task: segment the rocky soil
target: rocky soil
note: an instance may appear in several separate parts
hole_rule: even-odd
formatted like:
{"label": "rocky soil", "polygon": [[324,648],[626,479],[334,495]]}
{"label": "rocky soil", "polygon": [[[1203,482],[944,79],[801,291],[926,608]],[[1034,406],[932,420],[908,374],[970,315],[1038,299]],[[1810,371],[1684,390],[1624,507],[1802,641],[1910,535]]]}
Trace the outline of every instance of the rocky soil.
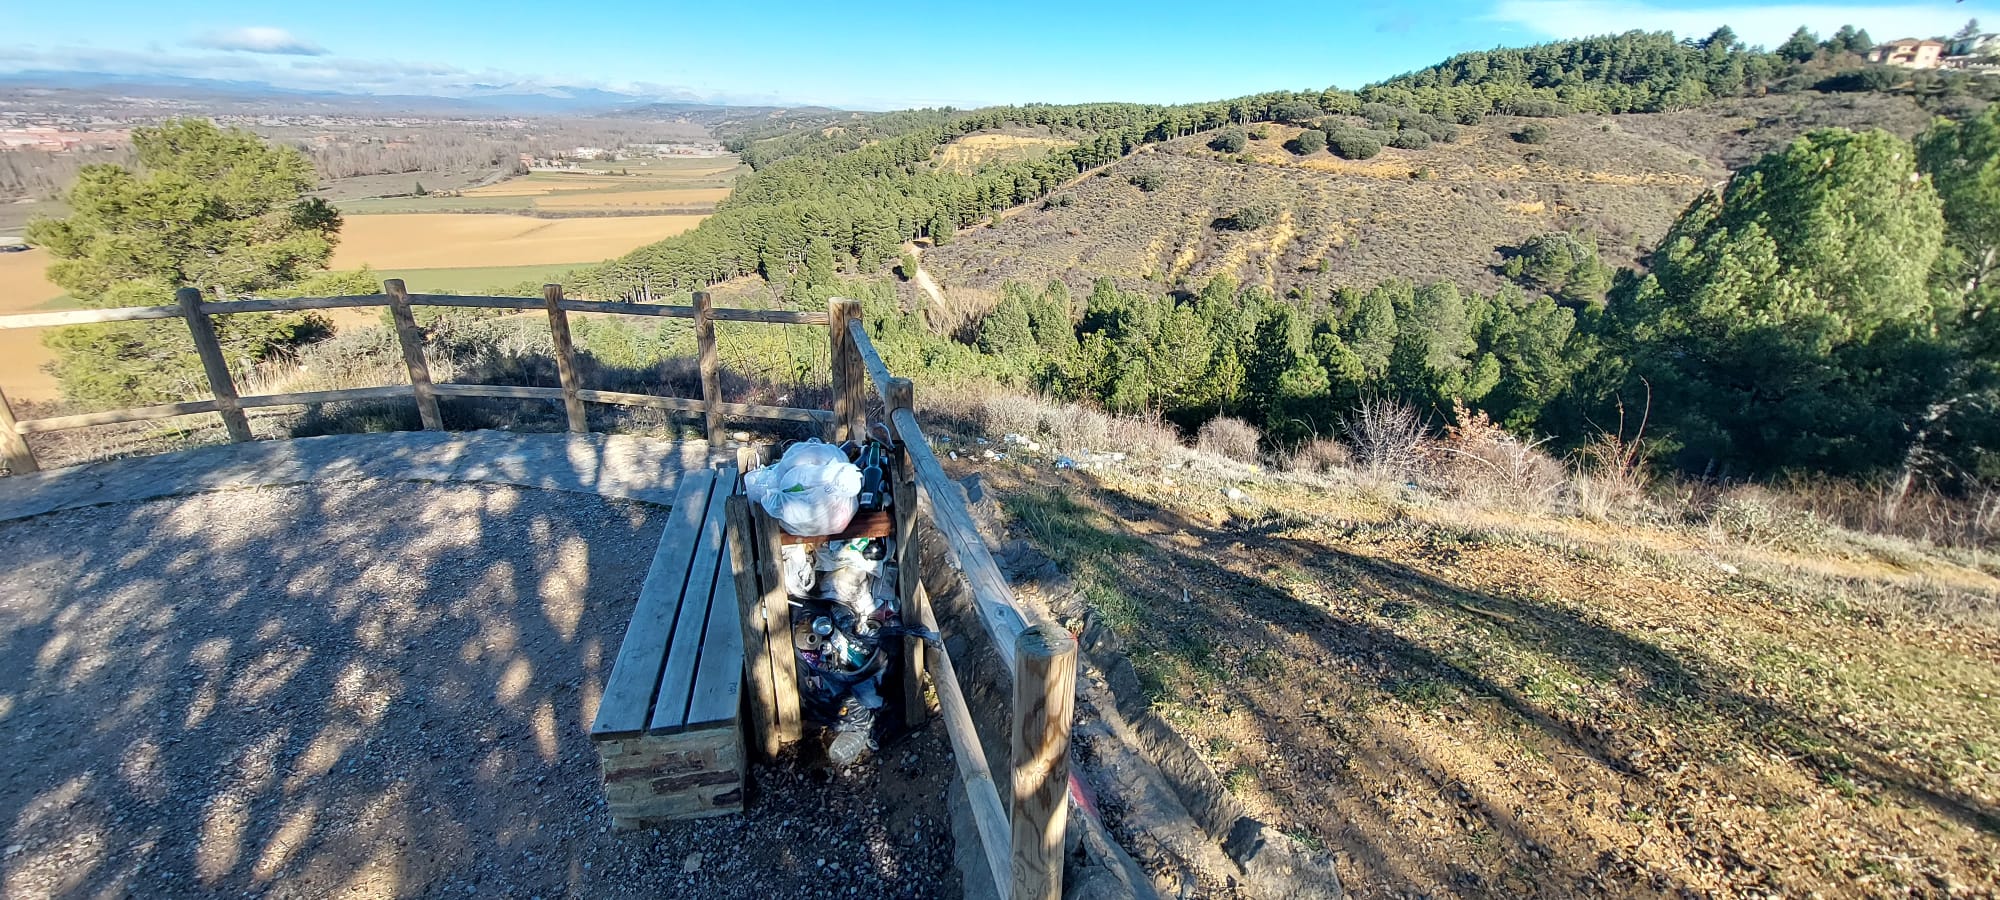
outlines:
{"label": "rocky soil", "polygon": [[511,896],[926,897],[958,894],[943,803],[952,763],[936,727],[886,748],[881,765],[833,776],[793,762],[753,769],[748,814],[625,835],[608,828],[587,728],[664,516],[658,508],[573,494],[488,486],[357,482],[241,491],[74,510],[0,525],[0,823],[0,894],[9,897],[256,895],[279,897]]}

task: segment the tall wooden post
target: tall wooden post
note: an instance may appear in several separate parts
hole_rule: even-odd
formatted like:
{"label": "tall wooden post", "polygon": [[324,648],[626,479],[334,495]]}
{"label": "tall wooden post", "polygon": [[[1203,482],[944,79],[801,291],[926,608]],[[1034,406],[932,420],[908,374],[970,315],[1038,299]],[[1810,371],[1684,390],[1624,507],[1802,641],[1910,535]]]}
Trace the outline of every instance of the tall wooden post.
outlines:
{"label": "tall wooden post", "polygon": [[562,308],[563,290],[561,284],[546,284],[544,288],[545,303],[549,317],[555,357],[564,398],[568,429],[574,433],[586,433],[588,428],[585,406],[577,393],[581,386],[575,360],[573,344],[566,313]]}
{"label": "tall wooden post", "polygon": [[235,442],[247,442],[253,439],[212,321],[200,308],[203,293],[197,288],[185,287],[177,290],[176,297],[189,328],[210,389],[231,440]]}
{"label": "tall wooden post", "polygon": [[723,439],[719,355],[716,345],[712,299],[707,291],[697,291],[692,294],[695,311],[695,331],[697,342],[699,371],[704,413],[704,431],[712,454],[721,448]]}
{"label": "tall wooden post", "polygon": [[415,323],[404,281],[400,279],[384,280],[384,291],[387,296],[424,430],[443,431],[443,424],[423,348],[422,334]]}
{"label": "tall wooden post", "polygon": [[23,435],[17,431],[17,421],[4,392],[0,390],[0,451],[3,451],[11,474],[26,474],[39,471],[39,465]]}
{"label": "tall wooden post", "polygon": [[[903,623],[913,627],[924,621],[924,597],[917,530],[918,524],[918,494],[911,458],[897,435],[893,471],[895,480],[891,488],[895,529],[899,611]],[[927,714],[923,688],[925,643],[917,637],[907,636],[903,639],[904,671],[902,690],[906,726],[914,728],[922,724]],[[893,378],[885,388],[889,427],[893,435],[895,410],[913,408],[913,384],[908,378]]]}
{"label": "tall wooden post", "polygon": [[[759,747],[766,759],[775,757],[782,749],[769,636],[777,617],[767,614],[763,592],[759,589],[754,540],[747,498],[735,493],[726,499],[727,541],[743,637],[745,676],[754,735],[753,745]],[[783,631],[789,643],[789,621],[785,621]]]}
{"label": "tall wooden post", "polygon": [[1063,857],[1067,812],[1069,739],[1074,703],[1077,644],[1065,629],[1041,623],[1022,632],[1016,642],[1017,664],[1013,691],[1011,841],[1011,898],[1018,900],[1059,900],[1062,892]]}
{"label": "tall wooden post", "polygon": [[866,436],[865,401],[866,372],[859,353],[848,327],[849,322],[859,319],[861,308],[858,301],[832,297],[828,302],[828,319],[831,359],[830,363],[834,419],[831,436],[835,442],[852,439],[859,440]]}

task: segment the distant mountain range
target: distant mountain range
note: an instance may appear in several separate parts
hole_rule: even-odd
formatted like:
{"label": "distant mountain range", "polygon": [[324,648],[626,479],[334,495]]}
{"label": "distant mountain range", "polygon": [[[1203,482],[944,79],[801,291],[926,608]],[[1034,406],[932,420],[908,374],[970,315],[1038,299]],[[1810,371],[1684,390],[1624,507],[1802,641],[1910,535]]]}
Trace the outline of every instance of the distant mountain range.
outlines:
{"label": "distant mountain range", "polygon": [[475,85],[466,93],[454,96],[360,94],[287,88],[256,81],[241,81],[149,74],[32,70],[0,74],[0,98],[58,101],[75,99],[125,97],[197,103],[210,110],[243,113],[271,112],[388,113],[486,115],[582,115],[620,112],[684,119],[698,123],[770,115],[831,113],[835,110],[818,107],[744,106],[709,103],[690,96],[639,95],[586,87],[531,85]]}

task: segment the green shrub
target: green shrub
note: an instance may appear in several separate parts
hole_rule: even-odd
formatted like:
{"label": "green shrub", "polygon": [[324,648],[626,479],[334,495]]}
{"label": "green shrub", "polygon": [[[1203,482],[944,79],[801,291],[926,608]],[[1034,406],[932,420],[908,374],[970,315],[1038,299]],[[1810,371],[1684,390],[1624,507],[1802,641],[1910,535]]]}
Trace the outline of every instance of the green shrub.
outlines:
{"label": "green shrub", "polygon": [[1304,130],[1292,141],[1288,145],[1288,149],[1296,155],[1311,155],[1321,152],[1326,148],[1327,140],[1324,132],[1312,129]]}
{"label": "green shrub", "polygon": [[1537,97],[1518,97],[1506,102],[1504,109],[1508,114],[1525,117],[1554,118],[1568,115],[1571,110],[1556,101]]}
{"label": "green shrub", "polygon": [[1247,145],[1247,138],[1245,132],[1239,128],[1228,128],[1219,133],[1209,144],[1210,149],[1226,153],[1234,153],[1241,152]]}
{"label": "green shrub", "polygon": [[1158,190],[1165,183],[1163,178],[1158,172],[1148,171],[1136,174],[1130,177],[1130,183],[1144,192],[1150,192]]}
{"label": "green shrub", "polygon": [[1547,143],[1551,135],[1549,128],[1541,123],[1527,123],[1513,133],[1512,137],[1516,141],[1523,144],[1538,145]]}
{"label": "green shrub", "polygon": [[1333,152],[1343,158],[1353,160],[1363,160],[1371,158],[1379,154],[1383,144],[1376,133],[1358,129],[1342,129],[1331,136],[1330,141]]}
{"label": "green shrub", "polygon": [[1258,229],[1276,220],[1278,211],[1272,204],[1258,203],[1240,208],[1230,215],[1216,220],[1213,224],[1217,228],[1227,230],[1248,231]]}
{"label": "green shrub", "polygon": [[1422,150],[1428,148],[1432,141],[1431,137],[1423,131],[1407,128],[1397,132],[1389,141],[1389,145],[1398,149],[1415,150]]}

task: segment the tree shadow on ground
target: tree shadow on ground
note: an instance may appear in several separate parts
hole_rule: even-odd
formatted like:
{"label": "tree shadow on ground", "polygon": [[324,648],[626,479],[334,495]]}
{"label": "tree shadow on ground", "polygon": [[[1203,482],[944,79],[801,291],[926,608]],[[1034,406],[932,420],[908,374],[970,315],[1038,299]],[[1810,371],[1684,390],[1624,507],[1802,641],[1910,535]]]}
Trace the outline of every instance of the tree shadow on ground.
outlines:
{"label": "tree shadow on ground", "polygon": [[[1341,876],[1356,885],[1501,896],[1704,891],[1712,886],[1687,880],[1687,870],[1741,887],[1809,884],[1834,873],[1797,870],[1780,882],[1752,845],[1736,846],[1726,823],[1664,827],[1643,820],[1647,802],[1702,777],[1752,802],[1796,802],[1797,784],[1742,763],[1739,757],[1764,751],[1791,757],[1812,774],[1870,779],[1896,800],[1991,837],[2000,831],[1992,805],[1952,792],[1831,718],[1744,692],[1732,673],[1611,626],[1526,584],[1506,593],[1477,589],[1396,561],[1290,536],[1299,522],[1232,520],[1218,527],[1073,474],[1063,495],[1096,500],[1104,513],[1078,503],[1067,516],[1014,508],[1018,520],[1089,586],[1111,584],[1129,596],[1111,604],[1168,718],[1249,712],[1249,733],[1234,743],[1270,748],[1254,778],[1281,811],[1280,822],[1347,852]],[[1734,732],[1735,747],[1692,746],[1591,709],[1575,694],[1509,677],[1467,652],[1480,646],[1546,659],[1619,692],[1651,720],[1686,726],[1689,735]],[[1479,733],[1509,735],[1520,754],[1547,762],[1559,781],[1604,801],[1546,809],[1518,784],[1528,768],[1464,737]],[[1890,847],[1911,846],[1895,828],[1851,816],[1854,828]],[[1217,705],[1186,706],[1188,682]],[[1691,869],[1656,864],[1662,855],[1702,861]],[[1420,617],[1442,625],[1427,632],[1400,627]],[[1258,573],[1251,555],[1289,571]],[[1053,492],[1028,503],[1063,505]],[[1135,542],[1131,522],[1155,537]]]}
{"label": "tree shadow on ground", "polygon": [[[8,565],[0,574],[0,740],[12,760],[0,787],[0,892],[10,896],[175,896],[235,893],[312,897],[462,893],[487,896],[795,896],[827,880],[813,860],[843,865],[841,881],[874,895],[919,896],[955,881],[940,830],[942,775],[868,772],[840,781],[814,781],[788,768],[756,767],[748,814],[624,835],[609,830],[587,728],[666,516],[656,507],[583,495],[486,486],[363,482],[260,489],[71,510],[0,525]],[[880,811],[884,784],[904,780],[936,788],[905,805]],[[915,745],[940,769],[941,745],[932,734]],[[815,836],[829,821],[849,821],[844,841]]]}

